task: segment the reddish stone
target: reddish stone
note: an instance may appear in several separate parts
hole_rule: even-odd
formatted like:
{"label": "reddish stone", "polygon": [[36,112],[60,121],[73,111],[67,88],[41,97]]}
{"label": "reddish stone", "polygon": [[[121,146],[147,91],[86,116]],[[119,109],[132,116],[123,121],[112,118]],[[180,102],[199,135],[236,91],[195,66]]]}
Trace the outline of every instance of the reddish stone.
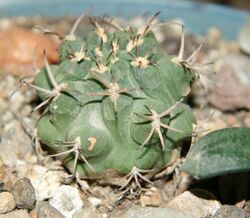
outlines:
{"label": "reddish stone", "polygon": [[59,59],[59,43],[52,40],[49,36],[45,36],[41,33],[36,33],[26,29],[22,28],[13,28],[6,31],[0,31],[0,69],[4,71],[18,76],[31,75],[32,73],[32,69],[35,49],[36,49],[37,59],[37,67],[43,66],[43,50],[46,49],[47,58],[50,64],[58,63]]}

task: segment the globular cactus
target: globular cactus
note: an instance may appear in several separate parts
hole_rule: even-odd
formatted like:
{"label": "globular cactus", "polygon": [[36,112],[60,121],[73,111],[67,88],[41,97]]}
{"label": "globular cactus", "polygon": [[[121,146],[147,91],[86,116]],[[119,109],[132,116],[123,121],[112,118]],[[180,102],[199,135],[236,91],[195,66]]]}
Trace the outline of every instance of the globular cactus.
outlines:
{"label": "globular cactus", "polygon": [[[135,30],[130,29],[124,30],[115,30],[109,32],[94,19],[90,19],[95,29],[83,37],[76,37],[73,31],[66,36],[61,45],[60,54],[61,60],[60,64],[49,66],[45,58],[46,67],[40,70],[34,81],[31,85],[38,90],[38,94],[43,101],[36,109],[46,105],[46,109],[37,123],[38,138],[54,152],[54,156],[59,156],[72,173],[78,172],[80,176],[87,176],[100,175],[109,169],[114,169],[121,173],[135,176],[141,172],[163,167],[169,163],[173,156],[173,150],[178,148],[184,140],[191,137],[194,117],[189,106],[184,103],[183,98],[190,93],[190,84],[196,75],[191,68],[186,67],[187,62],[182,60],[183,48],[183,42],[178,57],[170,57],[160,46],[151,30],[152,18],[145,27]],[[140,175],[143,180],[147,179]]]}

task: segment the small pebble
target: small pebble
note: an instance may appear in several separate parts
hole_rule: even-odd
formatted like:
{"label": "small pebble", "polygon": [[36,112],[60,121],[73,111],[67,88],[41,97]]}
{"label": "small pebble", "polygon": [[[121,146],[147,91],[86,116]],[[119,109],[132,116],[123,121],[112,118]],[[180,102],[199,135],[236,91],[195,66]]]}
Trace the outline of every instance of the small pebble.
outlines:
{"label": "small pebble", "polygon": [[57,209],[52,206],[47,202],[39,202],[36,210],[37,216],[37,218],[63,218],[66,217],[62,215]]}
{"label": "small pebble", "polygon": [[30,218],[30,217],[27,210],[15,210],[13,211],[12,211],[8,213],[4,214],[0,214],[0,218]]}
{"label": "small pebble", "polygon": [[247,212],[242,209],[234,206],[228,205],[223,205],[215,214],[212,218],[250,218],[250,213]]}
{"label": "small pebble", "polygon": [[198,218],[204,217],[208,217],[215,214],[217,210],[221,207],[221,203],[215,199],[214,200],[214,196],[210,193],[204,190],[198,189],[194,189],[192,190],[186,191],[173,199],[166,205],[168,207],[180,210],[185,212],[195,217],[200,217]]}
{"label": "small pebble", "polygon": [[30,181],[28,178],[25,177],[18,180],[17,181],[14,186],[13,189],[12,193],[13,193],[16,203],[18,208],[32,210],[35,206],[36,198],[35,194],[35,190]]}
{"label": "small pebble", "polygon": [[95,207],[97,207],[101,205],[102,204],[102,200],[98,198],[94,197],[88,197],[88,201]]}
{"label": "small pebble", "polygon": [[71,218],[73,214],[77,211],[82,209],[83,207],[83,202],[80,196],[79,190],[75,187],[73,187],[69,185],[61,185],[56,194],[50,199],[49,203],[59,211],[66,217],[70,217]]}
{"label": "small pebble", "polygon": [[160,192],[161,191],[154,187],[152,187],[149,191],[145,192],[142,196],[141,194],[140,200],[141,206],[145,207],[146,206],[159,206],[162,202],[162,196]]}
{"label": "small pebble", "polygon": [[47,167],[35,164],[33,165],[25,165],[21,168],[22,167],[18,168],[19,174],[20,176],[29,178],[31,182],[35,189],[36,197],[37,201],[43,201],[43,200],[51,198],[55,193],[57,193],[63,179],[66,175],[66,173],[60,170],[49,170]]}
{"label": "small pebble", "polygon": [[32,212],[31,210],[29,214],[30,218],[38,218],[37,213],[36,207],[34,210],[33,208]]}
{"label": "small pebble", "polygon": [[6,171],[6,174],[5,179],[2,185],[3,185],[3,190],[13,190],[13,187],[15,183],[17,180],[16,175],[15,175],[11,172],[10,171]]}
{"label": "small pebble", "polygon": [[14,198],[12,194],[8,192],[1,192],[0,195],[0,214],[3,214],[11,211],[15,209],[16,205]]}

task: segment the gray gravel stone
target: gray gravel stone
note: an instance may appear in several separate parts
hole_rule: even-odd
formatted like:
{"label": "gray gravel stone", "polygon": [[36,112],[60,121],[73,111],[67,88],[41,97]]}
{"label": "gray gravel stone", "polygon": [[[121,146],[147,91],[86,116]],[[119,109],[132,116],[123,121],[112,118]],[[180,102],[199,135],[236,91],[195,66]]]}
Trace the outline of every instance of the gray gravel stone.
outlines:
{"label": "gray gravel stone", "polygon": [[139,208],[133,208],[129,210],[125,213],[124,218],[196,218],[191,215],[185,213],[185,212],[178,210],[169,208],[151,207],[143,207]]}
{"label": "gray gravel stone", "polygon": [[77,211],[81,210],[84,207],[83,202],[81,198],[79,190],[75,187],[73,187],[69,185],[61,185],[56,194],[49,200],[49,204],[56,208],[59,211],[66,217],[69,218],[71,218],[73,214]]}
{"label": "gray gravel stone", "polygon": [[12,192],[18,208],[32,210],[35,206],[36,198],[35,194],[35,190],[30,181],[28,178],[25,177],[18,180],[17,181],[14,186]]}
{"label": "gray gravel stone", "polygon": [[214,215],[219,208],[221,207],[221,203],[217,200],[215,198],[213,195],[205,190],[199,189],[192,189],[190,190],[185,192],[177,196],[170,201],[166,206],[171,208],[180,210],[186,212],[186,213],[194,216],[199,218],[208,217]]}
{"label": "gray gravel stone", "polygon": [[249,213],[246,211],[237,207],[228,205],[223,205],[216,213],[212,218],[250,218],[250,213]]}

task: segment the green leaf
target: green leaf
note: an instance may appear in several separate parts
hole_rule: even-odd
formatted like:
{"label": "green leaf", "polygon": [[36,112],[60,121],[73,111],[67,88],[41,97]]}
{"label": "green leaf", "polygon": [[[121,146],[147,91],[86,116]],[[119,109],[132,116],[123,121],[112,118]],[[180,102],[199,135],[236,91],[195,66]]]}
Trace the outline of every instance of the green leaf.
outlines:
{"label": "green leaf", "polygon": [[182,170],[185,171],[194,177],[198,179],[203,179],[225,174],[243,172],[250,171],[250,128],[228,128],[226,129],[218,130],[210,133],[203,137],[195,143],[192,146],[187,156],[186,160],[182,166]]}

